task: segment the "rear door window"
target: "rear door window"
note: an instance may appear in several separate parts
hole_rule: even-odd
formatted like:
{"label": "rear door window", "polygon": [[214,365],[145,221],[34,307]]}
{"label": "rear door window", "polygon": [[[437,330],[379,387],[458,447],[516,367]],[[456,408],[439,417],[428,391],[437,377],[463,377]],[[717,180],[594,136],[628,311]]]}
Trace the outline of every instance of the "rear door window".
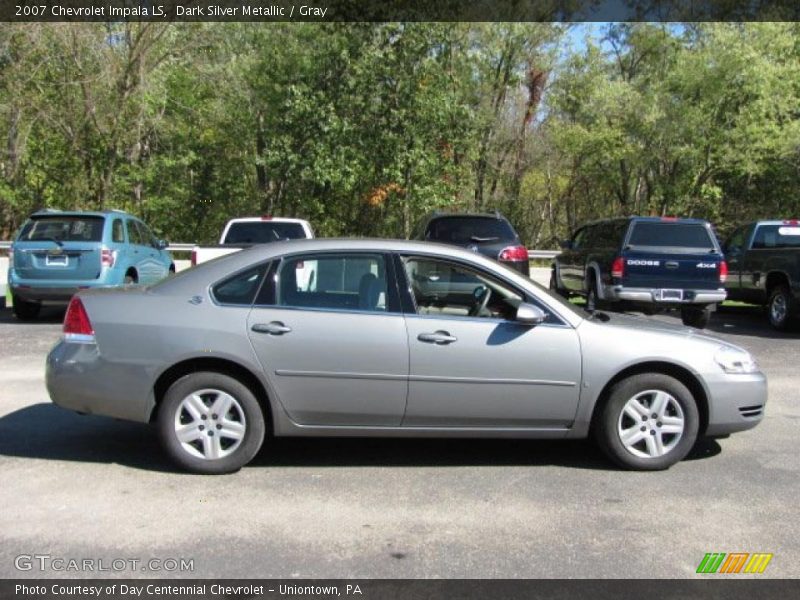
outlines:
{"label": "rear door window", "polygon": [[627,245],[637,247],[673,247],[692,248],[708,250],[717,248],[708,229],[702,224],[689,223],[651,222],[637,222],[634,226]]}
{"label": "rear door window", "polygon": [[373,254],[320,254],[290,257],[284,260],[279,269],[277,291],[277,305],[286,307],[385,312],[389,309],[389,290],[385,259],[383,255]]}
{"label": "rear door window", "polygon": [[86,216],[44,216],[42,217],[32,217],[20,231],[19,241],[98,242],[102,241],[104,222],[104,217]]}
{"label": "rear door window", "polygon": [[510,224],[506,220],[489,217],[451,217],[435,219],[431,222],[426,233],[426,239],[430,240],[460,244],[466,244],[472,242],[484,242],[516,239],[516,235]]}

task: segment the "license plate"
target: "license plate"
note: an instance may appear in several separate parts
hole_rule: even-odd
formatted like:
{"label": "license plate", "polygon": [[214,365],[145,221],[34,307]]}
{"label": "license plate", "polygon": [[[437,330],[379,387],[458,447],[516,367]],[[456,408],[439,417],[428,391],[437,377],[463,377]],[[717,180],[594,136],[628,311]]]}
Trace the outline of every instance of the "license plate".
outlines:
{"label": "license plate", "polygon": [[45,260],[46,266],[55,266],[64,267],[68,266],[68,255],[46,255]]}
{"label": "license plate", "polygon": [[658,296],[661,301],[683,301],[683,290],[675,289],[663,289],[659,291],[659,296]]}

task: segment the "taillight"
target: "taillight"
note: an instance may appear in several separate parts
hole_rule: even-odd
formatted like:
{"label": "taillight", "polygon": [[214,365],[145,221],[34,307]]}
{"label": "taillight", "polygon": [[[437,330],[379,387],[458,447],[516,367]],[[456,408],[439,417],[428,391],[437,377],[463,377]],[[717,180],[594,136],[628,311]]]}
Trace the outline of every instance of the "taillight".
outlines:
{"label": "taillight", "polygon": [[104,267],[108,267],[110,268],[114,266],[116,256],[116,252],[106,248],[101,248],[101,265]]}
{"label": "taillight", "polygon": [[621,257],[616,257],[612,264],[611,275],[614,278],[622,278],[624,275],[624,259]]}
{"label": "taillight", "polygon": [[719,279],[721,283],[725,283],[727,279],[728,273],[728,267],[726,261],[722,260],[720,263]]}
{"label": "taillight", "polygon": [[84,306],[81,300],[78,296],[73,296],[68,306],[64,320],[63,328],[64,338],[69,341],[94,342],[94,331]]}
{"label": "taillight", "polygon": [[197,264],[197,249],[193,248],[191,252],[191,256],[190,260],[191,262],[191,266],[196,266]]}
{"label": "taillight", "polygon": [[498,256],[498,260],[503,261],[511,261],[515,262],[522,261],[528,261],[529,257],[527,248],[523,246],[510,246],[501,250]]}

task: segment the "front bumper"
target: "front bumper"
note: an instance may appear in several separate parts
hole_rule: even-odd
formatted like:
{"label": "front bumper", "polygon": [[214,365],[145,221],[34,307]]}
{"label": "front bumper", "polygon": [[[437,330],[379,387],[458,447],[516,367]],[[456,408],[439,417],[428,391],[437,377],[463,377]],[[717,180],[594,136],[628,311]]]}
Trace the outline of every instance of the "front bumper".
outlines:
{"label": "front bumper", "polygon": [[661,300],[661,288],[632,288],[619,285],[603,285],[603,299],[608,300],[629,301],[644,304],[671,305],[712,304],[722,302],[726,299],[727,295],[725,289],[707,290],[682,290],[682,300],[672,299]]}
{"label": "front bumper", "polygon": [[704,379],[707,385],[709,394],[709,407],[708,424],[705,434],[711,436],[724,435],[753,428],[763,420],[767,399],[767,380],[762,372],[741,375],[724,374],[705,375]]}
{"label": "front bumper", "polygon": [[75,343],[62,340],[55,345],[46,359],[46,386],[53,403],[61,407],[81,413],[101,415],[147,423],[155,404],[153,389],[154,369],[142,364],[110,362],[101,356],[95,343]]}

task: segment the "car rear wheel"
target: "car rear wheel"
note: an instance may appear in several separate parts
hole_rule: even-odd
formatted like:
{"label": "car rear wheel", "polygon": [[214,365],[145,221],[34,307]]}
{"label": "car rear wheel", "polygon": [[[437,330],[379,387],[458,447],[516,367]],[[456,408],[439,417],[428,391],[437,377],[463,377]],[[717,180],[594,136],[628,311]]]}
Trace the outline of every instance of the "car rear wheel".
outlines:
{"label": "car rear wheel", "polygon": [[159,435],[167,452],[176,463],[188,471],[204,474],[221,474],[235,472],[250,461],[258,452],[264,440],[265,430],[264,414],[258,401],[250,389],[239,381],[227,375],[214,372],[198,372],[184,376],[171,385],[165,395],[158,414]]}
{"label": "car rear wheel", "polygon": [[41,304],[33,302],[26,301],[12,294],[12,310],[14,314],[18,319],[26,321],[35,319],[39,315],[41,308]]}
{"label": "car rear wheel", "polygon": [[614,385],[595,425],[594,433],[601,447],[610,458],[622,467],[633,470],[664,470],[684,458],[696,441],[699,424],[699,414],[695,400],[688,388],[675,378],[658,372],[630,376]]}
{"label": "car rear wheel", "polygon": [[772,327],[778,330],[786,330],[790,328],[793,323],[793,317],[797,313],[798,309],[797,303],[788,287],[784,285],[778,285],[771,293],[769,299],[767,308],[769,321]]}
{"label": "car rear wheel", "polygon": [[710,320],[711,312],[710,307],[681,307],[681,318],[684,325],[701,329],[706,328]]}

